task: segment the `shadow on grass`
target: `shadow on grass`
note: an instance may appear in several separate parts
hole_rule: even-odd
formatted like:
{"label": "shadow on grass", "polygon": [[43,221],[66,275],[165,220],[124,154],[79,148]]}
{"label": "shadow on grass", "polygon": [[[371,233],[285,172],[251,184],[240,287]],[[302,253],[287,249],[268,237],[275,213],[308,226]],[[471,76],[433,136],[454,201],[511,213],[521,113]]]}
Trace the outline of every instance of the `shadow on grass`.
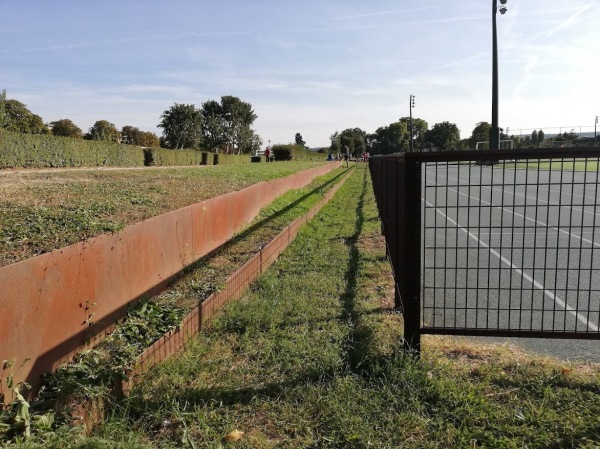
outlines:
{"label": "shadow on grass", "polygon": [[[217,404],[221,406],[242,406],[256,402],[257,398],[264,399],[276,399],[286,395],[295,387],[323,382],[327,382],[336,376],[333,368],[327,371],[319,370],[310,370],[296,377],[284,380],[280,382],[262,383],[260,387],[256,386],[193,388],[183,388],[172,400],[180,406]],[[128,409],[132,416],[141,417],[147,415],[149,410],[164,410],[166,403],[162,401],[155,401],[144,399],[134,393],[128,401]]]}
{"label": "shadow on grass", "polygon": [[[324,192],[328,191],[330,187],[338,182],[341,177],[345,175],[347,170],[346,169],[332,178],[322,183],[284,207],[250,226],[219,247],[184,268],[167,281],[161,288],[153,292],[151,296],[153,296],[164,290],[190,274],[209,266],[212,260],[222,254],[226,254],[229,250],[254,232],[270,223],[310,197],[321,190]],[[196,290],[195,293],[196,300],[200,303],[224,286],[221,283],[217,282],[210,276],[205,276],[201,291]],[[235,254],[234,264],[244,259],[244,254],[255,254],[258,250],[258,246],[252,250]]]}
{"label": "shadow on grass", "polygon": [[[586,423],[588,427],[571,432],[565,430],[562,435],[556,435],[561,439],[546,446],[547,449],[561,449],[571,447],[575,447],[574,443],[586,441],[593,442],[600,441],[600,423],[593,421]],[[526,390],[533,400],[538,403],[543,403],[545,395],[544,389],[539,389],[539,379],[534,380],[535,384],[532,388],[521,380],[508,378],[491,382],[506,391],[515,390]],[[600,386],[583,382],[564,379],[549,379],[548,387],[555,389],[560,388],[568,390],[600,395]]]}
{"label": "shadow on grass", "polygon": [[[588,443],[597,442],[600,440],[600,424],[593,424],[586,429],[579,431],[575,433],[564,436],[561,440],[551,444],[546,449],[562,449],[572,447],[576,447],[575,445],[585,442],[587,440]],[[597,446],[590,446],[588,447],[599,447]]]}
{"label": "shadow on grass", "polygon": [[[368,172],[365,172],[361,190],[355,210],[356,218],[351,236],[342,236],[348,247],[349,255],[345,275],[346,287],[339,299],[342,306],[342,313],[322,318],[314,322],[340,321],[349,324],[349,333],[345,344],[342,348],[346,370],[357,373],[363,373],[371,363],[378,363],[375,359],[365,362],[369,350],[373,342],[373,333],[369,327],[360,324],[361,317],[381,313],[394,313],[394,311],[382,308],[362,310],[357,306],[358,277],[360,273],[361,256],[358,244],[365,222],[364,208],[366,195],[368,191]],[[261,384],[202,388],[183,387],[173,398],[177,404],[201,405],[215,403],[225,406],[249,405],[258,398],[273,399],[284,396],[294,388],[302,385],[328,382],[340,374],[337,367],[322,367],[313,369],[306,368],[295,376],[285,376],[279,381]],[[128,403],[132,415],[145,415],[150,410],[159,410],[164,408],[164,402],[148,400],[140,397],[133,391]],[[279,327],[285,328],[305,324],[305,320],[283,324]],[[261,222],[263,225],[284,211],[280,211]],[[344,172],[323,185],[334,183]],[[293,204],[299,203],[300,199]]]}
{"label": "shadow on grass", "polygon": [[358,247],[358,243],[365,223],[364,210],[365,197],[367,192],[367,178],[368,172],[364,172],[362,186],[355,211],[356,217],[354,232],[351,236],[344,239],[349,248],[349,255],[348,266],[345,274],[346,288],[340,298],[343,309],[341,319],[349,324],[349,333],[344,350],[346,362],[349,369],[354,372],[363,371],[361,366],[365,362],[365,358],[370,346],[373,342],[373,333],[369,327],[360,325],[360,316],[364,314],[358,310],[356,301],[357,297],[357,279],[359,275],[360,265],[360,252]]}
{"label": "shadow on grass", "polygon": [[280,210],[259,221],[247,228],[221,247],[220,248],[225,249],[239,241],[259,228],[264,226],[295,207],[309,197],[320,190],[326,191],[331,186],[335,184],[346,174],[347,170],[344,170],[331,179],[316,187]]}
{"label": "shadow on grass", "polygon": [[283,208],[248,227],[228,241],[205,256],[183,269],[183,274],[190,273],[207,264],[208,261],[217,255],[227,251],[230,248],[253,233],[258,229],[266,225],[295,207],[320,190],[328,191],[329,187],[337,183],[341,177],[345,175],[347,170],[344,170],[329,180],[324,182],[305,194]]}

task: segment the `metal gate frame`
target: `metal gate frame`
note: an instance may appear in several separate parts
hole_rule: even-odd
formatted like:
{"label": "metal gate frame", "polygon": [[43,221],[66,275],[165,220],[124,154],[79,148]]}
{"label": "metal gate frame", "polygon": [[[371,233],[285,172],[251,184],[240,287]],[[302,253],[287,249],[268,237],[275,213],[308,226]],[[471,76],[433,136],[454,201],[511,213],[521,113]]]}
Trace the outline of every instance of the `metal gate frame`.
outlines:
{"label": "metal gate frame", "polygon": [[455,164],[474,163],[478,165],[511,164],[517,161],[527,164],[531,161],[550,160],[557,160],[593,159],[600,166],[600,148],[587,147],[585,148],[564,148],[509,150],[463,151],[418,153],[404,153],[372,157],[369,162],[375,196],[381,220],[382,233],[385,237],[387,249],[395,281],[395,307],[403,312],[404,320],[404,345],[407,350],[420,352],[421,334],[469,335],[488,336],[595,339],[600,339],[600,332],[561,332],[551,331],[471,328],[467,329],[424,326],[421,321],[423,260],[422,259],[422,225],[424,218],[422,169],[423,165],[440,163]]}

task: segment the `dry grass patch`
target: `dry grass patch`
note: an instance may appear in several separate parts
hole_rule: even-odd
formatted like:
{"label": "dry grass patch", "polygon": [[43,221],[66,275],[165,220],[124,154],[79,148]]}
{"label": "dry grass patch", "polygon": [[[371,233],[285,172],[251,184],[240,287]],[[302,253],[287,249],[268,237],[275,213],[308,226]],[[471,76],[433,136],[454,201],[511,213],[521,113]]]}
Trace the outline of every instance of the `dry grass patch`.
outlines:
{"label": "dry grass patch", "polygon": [[204,167],[135,170],[125,171],[69,171],[34,173],[21,172],[0,177],[0,267],[104,233],[117,231],[130,224],[201,201],[249,186],[260,181],[283,177],[321,164],[305,162],[288,162],[272,164],[225,165],[208,169]]}

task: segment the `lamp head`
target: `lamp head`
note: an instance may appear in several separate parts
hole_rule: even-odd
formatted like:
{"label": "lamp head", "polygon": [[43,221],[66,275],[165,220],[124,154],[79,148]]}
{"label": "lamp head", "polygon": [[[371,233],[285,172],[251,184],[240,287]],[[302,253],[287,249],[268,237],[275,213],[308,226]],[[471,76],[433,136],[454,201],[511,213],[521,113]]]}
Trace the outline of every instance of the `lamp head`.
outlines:
{"label": "lamp head", "polygon": [[501,6],[499,9],[500,13],[503,15],[507,12],[507,8],[505,6]]}
{"label": "lamp head", "polygon": [[501,5],[505,5],[507,2],[507,0],[500,0]]}

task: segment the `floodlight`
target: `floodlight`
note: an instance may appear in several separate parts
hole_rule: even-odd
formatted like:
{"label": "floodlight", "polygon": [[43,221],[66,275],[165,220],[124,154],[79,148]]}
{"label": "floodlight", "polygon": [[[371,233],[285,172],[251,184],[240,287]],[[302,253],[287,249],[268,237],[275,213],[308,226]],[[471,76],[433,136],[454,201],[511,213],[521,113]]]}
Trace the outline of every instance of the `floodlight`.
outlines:
{"label": "floodlight", "polygon": [[503,6],[499,8],[500,13],[503,15],[507,12],[507,8]]}
{"label": "floodlight", "polygon": [[507,0],[500,0],[500,3],[503,5],[507,3]]}

